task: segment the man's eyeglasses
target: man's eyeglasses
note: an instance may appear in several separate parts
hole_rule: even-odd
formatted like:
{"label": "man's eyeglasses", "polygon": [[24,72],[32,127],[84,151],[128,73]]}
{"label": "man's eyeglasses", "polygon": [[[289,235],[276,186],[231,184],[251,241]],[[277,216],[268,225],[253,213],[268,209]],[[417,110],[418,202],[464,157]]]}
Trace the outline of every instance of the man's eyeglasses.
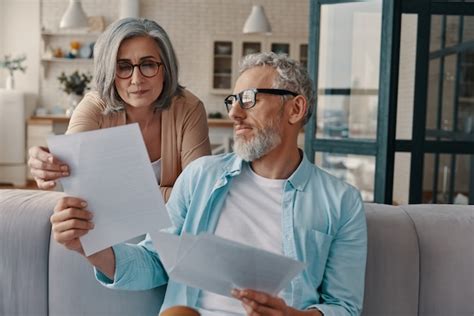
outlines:
{"label": "man's eyeglasses", "polygon": [[228,96],[224,99],[225,107],[229,113],[234,103],[238,100],[239,106],[243,109],[249,109],[255,106],[256,102],[256,97],[258,93],[270,94],[274,95],[278,95],[282,96],[287,95],[297,96],[298,94],[294,92],[288,90],[280,89],[260,89],[255,88],[251,89],[244,90],[237,94]]}
{"label": "man's eyeglasses", "polygon": [[132,64],[128,62],[124,61],[118,61],[116,67],[116,76],[122,79],[126,79],[130,78],[133,74],[135,67],[139,67],[138,68],[141,74],[145,77],[150,78],[156,76],[159,70],[163,63],[159,62],[151,61],[144,61],[138,64]]}

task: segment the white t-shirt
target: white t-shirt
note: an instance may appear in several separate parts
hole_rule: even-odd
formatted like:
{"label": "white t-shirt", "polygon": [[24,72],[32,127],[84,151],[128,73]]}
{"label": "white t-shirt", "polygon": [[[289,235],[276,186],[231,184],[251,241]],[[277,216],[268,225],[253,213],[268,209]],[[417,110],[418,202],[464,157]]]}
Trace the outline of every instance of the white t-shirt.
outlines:
{"label": "white t-shirt", "polygon": [[161,158],[157,160],[152,162],[151,163],[155,176],[157,180],[157,183],[160,184],[161,172]]}
{"label": "white t-shirt", "polygon": [[[281,203],[284,181],[264,178],[254,173],[248,164],[244,164],[241,174],[233,179],[215,230],[215,235],[247,245],[258,248],[278,254],[282,254],[281,243]],[[202,316],[221,315],[245,315],[245,311],[238,300],[205,291],[201,291],[197,304]]]}

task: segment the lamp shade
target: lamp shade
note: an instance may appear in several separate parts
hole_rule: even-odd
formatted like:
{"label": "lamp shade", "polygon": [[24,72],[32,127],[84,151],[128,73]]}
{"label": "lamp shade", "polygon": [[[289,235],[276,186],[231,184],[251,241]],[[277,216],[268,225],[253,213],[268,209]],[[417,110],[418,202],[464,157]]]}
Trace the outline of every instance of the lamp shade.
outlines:
{"label": "lamp shade", "polygon": [[88,22],[87,17],[82,7],[80,0],[70,0],[68,7],[63,15],[59,26],[64,29],[71,28],[83,28],[88,26]]}
{"label": "lamp shade", "polygon": [[251,34],[260,33],[271,34],[272,30],[268,19],[265,14],[263,6],[259,5],[253,5],[251,12],[244,25],[243,30],[243,34]]}
{"label": "lamp shade", "polygon": [[120,19],[130,17],[135,18],[139,18],[140,12],[139,0],[120,0],[120,4],[119,17]]}

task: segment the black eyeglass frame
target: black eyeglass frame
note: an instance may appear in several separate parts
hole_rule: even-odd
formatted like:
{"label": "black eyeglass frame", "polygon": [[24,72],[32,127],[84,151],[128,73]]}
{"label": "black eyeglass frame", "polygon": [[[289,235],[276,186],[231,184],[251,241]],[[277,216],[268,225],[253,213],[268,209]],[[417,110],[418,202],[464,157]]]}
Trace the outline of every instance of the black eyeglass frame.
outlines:
{"label": "black eyeglass frame", "polygon": [[[243,109],[248,109],[253,108],[256,104],[256,98],[258,93],[262,93],[267,94],[284,96],[285,95],[291,95],[295,97],[299,94],[292,91],[283,89],[265,88],[252,88],[248,89],[242,91],[237,94],[233,94],[229,95],[224,99],[224,103],[226,107],[227,112],[231,112],[230,111],[236,98],[237,102],[238,100],[239,106]],[[246,106],[242,101],[242,95],[247,91],[252,91],[254,94],[253,101],[251,106]]]}
{"label": "black eyeglass frame", "polygon": [[[132,70],[129,76],[125,77],[122,77],[118,75],[117,68],[115,72],[115,73],[118,78],[123,79],[128,79],[132,77],[134,72],[135,67],[138,67],[139,70],[141,75],[147,78],[152,78],[156,76],[159,72],[161,66],[163,66],[162,62],[147,60],[138,64],[134,64],[124,61],[117,62],[116,68],[117,67],[121,64],[126,64],[132,67]],[[145,75],[142,70],[140,66],[147,63],[152,63],[157,65],[158,67],[156,73],[150,76]]]}

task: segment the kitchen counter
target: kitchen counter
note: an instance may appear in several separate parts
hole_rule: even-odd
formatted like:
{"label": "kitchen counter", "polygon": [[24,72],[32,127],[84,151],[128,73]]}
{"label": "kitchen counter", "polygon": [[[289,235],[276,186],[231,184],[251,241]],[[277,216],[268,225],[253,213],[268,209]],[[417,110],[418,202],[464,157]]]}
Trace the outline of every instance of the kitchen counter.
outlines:
{"label": "kitchen counter", "polygon": [[59,115],[48,115],[44,116],[34,116],[30,117],[27,121],[28,124],[68,124],[70,119],[70,118],[65,116]]}
{"label": "kitchen counter", "polygon": [[[28,119],[28,123],[41,124],[68,124],[70,119],[69,117],[58,115],[47,115],[45,116],[33,116]],[[208,119],[208,123],[209,127],[222,127],[233,128],[233,121],[229,119]]]}

